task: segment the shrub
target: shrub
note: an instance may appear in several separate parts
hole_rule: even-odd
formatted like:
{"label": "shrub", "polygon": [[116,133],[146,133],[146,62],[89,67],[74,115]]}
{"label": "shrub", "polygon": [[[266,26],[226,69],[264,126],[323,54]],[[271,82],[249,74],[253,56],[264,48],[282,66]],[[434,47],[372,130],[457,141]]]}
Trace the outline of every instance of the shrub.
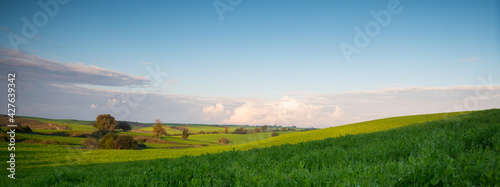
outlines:
{"label": "shrub", "polygon": [[87,136],[97,139],[101,139],[107,134],[104,132],[99,131],[95,131],[93,132],[89,135]]}
{"label": "shrub", "polygon": [[274,137],[279,135],[279,133],[275,132],[274,131],[271,135],[271,137]]}
{"label": "shrub", "polygon": [[108,149],[135,149],[137,146],[137,141],[135,141],[133,137],[129,135],[125,135],[119,136],[118,135],[113,133],[109,133],[104,136],[99,143],[99,148]]}
{"label": "shrub", "polygon": [[189,137],[188,129],[184,129],[182,132],[182,139],[185,140]]}
{"label": "shrub", "polygon": [[128,135],[124,135],[122,136],[118,136],[118,137],[114,142],[114,148],[117,149],[135,149],[137,146],[137,141],[134,140],[132,136]]}
{"label": "shrub", "polygon": [[117,126],[116,124],[116,129],[120,129],[124,131],[130,131],[132,129],[131,125],[125,122],[121,121],[122,122],[118,122]]}
{"label": "shrub", "polygon": [[281,130],[282,131],[287,131],[287,128],[286,127],[282,127]]}
{"label": "shrub", "polygon": [[52,139],[47,139],[49,140],[46,139],[44,140],[43,140],[39,143],[42,144],[58,144],[58,142],[56,142],[56,141]]}
{"label": "shrub", "polygon": [[30,127],[25,125],[20,125],[22,126],[15,127],[11,127],[7,128],[7,132],[8,132],[12,129],[17,129],[15,130],[16,134],[18,132],[27,133],[31,133],[32,131]]}
{"label": "shrub", "polygon": [[142,149],[143,149],[148,147],[143,143],[138,143],[137,146],[137,148]]}
{"label": "shrub", "polygon": [[203,131],[200,131],[196,134],[207,134]]}
{"label": "shrub", "polygon": [[230,139],[226,138],[221,138],[219,139],[218,137],[218,143],[229,144],[230,143]]}
{"label": "shrub", "polygon": [[85,137],[89,136],[88,132],[86,133],[87,132],[75,131],[77,132],[70,133],[69,136],[74,137]]}
{"label": "shrub", "polygon": [[247,130],[243,128],[238,128],[232,133],[235,134],[247,134]]}
{"label": "shrub", "polygon": [[10,140],[10,136],[8,134],[1,132],[0,133],[0,142],[9,142]]}
{"label": "shrub", "polygon": [[117,135],[113,133],[110,133],[103,136],[99,143],[99,148],[106,149],[114,149],[114,142],[118,137]]}
{"label": "shrub", "polygon": [[98,147],[99,145],[99,141],[97,139],[90,137],[89,137],[85,139],[81,142],[83,146],[90,147]]}
{"label": "shrub", "polygon": [[223,131],[224,134],[228,133],[230,131],[228,129],[230,128],[226,126],[224,130]]}
{"label": "shrub", "polygon": [[139,143],[149,143],[162,144],[166,143],[166,141],[162,139],[158,138],[151,137],[147,136],[136,136],[132,138],[137,141]]}

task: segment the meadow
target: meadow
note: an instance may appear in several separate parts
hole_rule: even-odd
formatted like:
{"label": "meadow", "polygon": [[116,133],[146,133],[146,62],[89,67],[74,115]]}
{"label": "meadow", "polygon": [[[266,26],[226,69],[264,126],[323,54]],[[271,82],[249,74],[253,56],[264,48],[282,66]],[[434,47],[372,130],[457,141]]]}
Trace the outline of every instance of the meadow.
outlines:
{"label": "meadow", "polygon": [[[245,137],[229,145],[214,144],[208,135],[192,135],[187,141],[176,137],[162,137],[168,140],[177,141],[178,145],[193,145],[197,147],[174,149],[157,148],[153,147],[141,150],[77,149],[76,139],[60,140],[72,144],[68,145],[47,145],[20,143],[16,148],[17,180],[2,180],[1,186],[31,186],[42,185],[71,186],[160,186],[168,185],[179,186],[327,186],[375,186],[399,186],[450,185],[454,186],[489,185],[499,184],[500,179],[500,109],[482,111],[446,113],[396,117],[310,131],[285,133],[275,137],[266,137],[265,133],[257,133],[244,135],[230,134],[209,134]],[[7,160],[7,152],[1,149],[0,156],[1,160]],[[43,138],[48,135],[25,135],[34,138]],[[2,170],[1,174],[6,176],[7,172]]]}

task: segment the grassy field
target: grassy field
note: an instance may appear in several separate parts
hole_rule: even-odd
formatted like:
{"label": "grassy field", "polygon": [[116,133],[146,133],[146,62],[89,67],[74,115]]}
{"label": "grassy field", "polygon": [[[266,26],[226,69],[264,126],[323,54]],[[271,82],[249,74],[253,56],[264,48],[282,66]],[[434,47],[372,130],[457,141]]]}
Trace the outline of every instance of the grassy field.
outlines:
{"label": "grassy field", "polygon": [[[42,185],[71,186],[162,186],[166,185],[183,186],[227,186],[232,185],[255,186],[375,186],[424,186],[428,185],[475,186],[492,186],[500,183],[500,109],[486,111],[391,118],[326,129],[296,133],[281,136],[294,136],[302,139],[276,146],[284,140],[277,137],[261,140],[265,145],[245,151],[238,151],[238,147],[245,149],[254,143],[226,146],[214,146],[183,149],[108,150],[81,150],[55,145],[46,145],[42,147],[30,144],[20,144],[18,153],[19,162],[17,180],[2,180],[1,186],[35,186]],[[7,152],[0,152],[3,157]],[[418,121],[413,125],[411,120]],[[191,155],[176,158],[183,155]]]}
{"label": "grassy field", "polygon": [[[273,132],[266,132],[262,133],[242,134],[206,134],[191,136],[191,138],[189,139],[207,142],[217,143],[218,138],[228,138],[231,140],[230,144],[241,144],[253,142],[259,140],[270,138],[271,138],[271,133]],[[288,134],[293,133],[297,133],[297,131],[286,131],[284,132],[279,132],[280,135]]]}

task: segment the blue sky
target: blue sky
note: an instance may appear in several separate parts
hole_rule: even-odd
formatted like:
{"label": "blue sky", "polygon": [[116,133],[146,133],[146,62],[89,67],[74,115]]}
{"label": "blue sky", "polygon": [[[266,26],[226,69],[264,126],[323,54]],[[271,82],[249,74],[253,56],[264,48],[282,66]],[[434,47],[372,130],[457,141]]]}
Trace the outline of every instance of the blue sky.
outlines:
{"label": "blue sky", "polygon": [[[182,106],[188,111],[217,110],[217,102],[226,108],[218,118],[204,117],[203,113],[191,118],[176,118],[180,115],[158,113],[158,118],[172,119],[177,122],[236,123],[246,123],[245,120],[230,120],[241,109],[256,102],[268,106],[272,103],[290,99],[303,104],[310,104],[329,115],[341,109],[353,117],[345,122],[328,124],[327,120],[336,121],[325,116],[325,122],[318,122],[321,126],[336,125],[356,121],[353,116],[361,115],[359,110],[346,111],[350,107],[360,103],[349,103],[343,104],[327,103],[329,107],[305,101],[312,96],[291,96],[295,94],[338,94],[399,88],[447,88],[457,86],[482,85],[478,77],[492,77],[490,84],[499,85],[500,55],[499,23],[500,5],[497,1],[352,1],[243,1],[233,7],[228,1],[153,1],[145,3],[134,1],[70,1],[66,4],[58,4],[59,9],[27,44],[20,44],[17,50],[40,58],[40,62],[45,60],[65,64],[79,64],[85,67],[96,67],[121,73],[125,76],[144,77],[148,74],[146,67],[158,67],[167,74],[166,80],[153,90],[147,90],[151,97],[164,94],[171,96],[203,98],[206,102],[199,106]],[[32,21],[33,15],[44,10],[34,1],[0,1],[0,36],[0,46],[6,50],[14,48],[7,34],[14,33],[21,36],[24,23],[21,18],[25,17]],[[341,43],[354,44],[356,26],[366,33],[365,26],[376,20],[369,12],[388,11],[388,4],[399,2],[400,13],[392,14],[388,26],[382,26],[366,47],[360,49],[360,53],[351,55],[351,61],[347,61],[340,47]],[[123,92],[131,91],[146,84],[100,84],[96,81],[75,80],[64,84],[81,88]],[[89,118],[99,112],[110,112],[98,97],[90,95],[87,99],[100,111],[89,112],[89,106],[77,110],[85,115],[79,116],[72,113],[58,115],[26,110],[24,115],[31,115],[62,118]],[[67,102],[53,98],[50,103],[41,96],[35,96],[25,108],[36,108],[44,104],[65,111]],[[363,117],[357,120],[427,112],[422,108],[404,113],[383,113],[370,117]],[[268,123],[272,121],[258,120],[270,112],[262,114],[246,113],[248,123]],[[221,21],[213,2],[219,2],[234,9],[224,13]],[[126,115],[126,120],[153,121],[155,117]],[[448,111],[450,103],[460,103],[463,98],[443,104],[439,112]],[[9,70],[22,73],[33,64]],[[51,94],[74,98],[66,91]],[[274,116],[276,123],[285,123],[284,117]],[[46,79],[46,83],[50,86],[59,80]],[[498,107],[498,98],[492,97],[494,106]],[[135,110],[147,111],[147,108],[131,107]],[[105,101],[120,99],[109,96]],[[258,103],[254,110],[263,110]],[[35,80],[30,82],[36,85],[43,85]],[[479,108],[487,108],[491,105],[480,105]],[[161,110],[171,111],[176,107]],[[435,98],[427,102],[440,101]]]}

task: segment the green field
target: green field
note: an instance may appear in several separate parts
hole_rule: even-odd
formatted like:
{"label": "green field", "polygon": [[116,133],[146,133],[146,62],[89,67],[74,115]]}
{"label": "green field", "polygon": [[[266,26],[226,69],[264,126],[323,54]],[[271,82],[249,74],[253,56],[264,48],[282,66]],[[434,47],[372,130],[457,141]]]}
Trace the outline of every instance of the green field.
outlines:
{"label": "green field", "polygon": [[[178,137],[161,137],[172,144],[147,144],[149,148],[141,150],[78,149],[81,138],[19,133],[19,136],[35,139],[52,139],[71,145],[53,145],[18,143],[16,147],[16,180],[2,180],[0,186],[34,186],[38,185],[87,186],[162,186],[167,185],[196,186],[207,185],[224,186],[228,185],[261,186],[326,186],[330,185],[367,186],[450,185],[454,186],[489,185],[498,184],[500,180],[500,109],[482,111],[446,113],[397,117],[370,121],[342,126],[303,132],[292,131],[282,132],[278,137],[270,137],[269,132],[243,135],[231,134],[216,134],[192,135],[186,140],[182,140]],[[230,138],[232,145],[222,145],[213,143],[219,136]],[[6,149],[1,149],[0,156],[1,160],[8,160]],[[121,132],[136,135],[151,135],[146,133]],[[2,175],[6,176],[8,171],[1,171]],[[5,148],[7,143],[1,143]]]}
{"label": "green field", "polygon": [[[271,133],[273,132],[266,132],[262,133],[242,134],[209,134],[195,135],[190,138],[190,139],[195,140],[207,142],[217,143],[218,138],[228,138],[231,140],[230,144],[241,144],[253,142],[259,140],[270,138],[271,138]],[[293,133],[297,133],[297,131],[286,131],[284,132],[279,132],[280,135],[288,134]]]}

